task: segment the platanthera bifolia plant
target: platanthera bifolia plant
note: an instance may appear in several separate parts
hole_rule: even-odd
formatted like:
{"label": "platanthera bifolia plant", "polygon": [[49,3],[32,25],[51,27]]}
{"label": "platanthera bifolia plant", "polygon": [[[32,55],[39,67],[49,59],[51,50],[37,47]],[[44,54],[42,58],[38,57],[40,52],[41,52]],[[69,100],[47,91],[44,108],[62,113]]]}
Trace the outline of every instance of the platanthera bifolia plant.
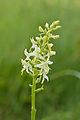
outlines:
{"label": "platanthera bifolia plant", "polygon": [[[24,50],[24,53],[26,57],[24,60],[22,58],[21,61],[23,67],[21,71],[21,73],[22,75],[24,70],[25,71],[30,75],[31,75],[33,79],[32,80],[32,84],[28,85],[31,87],[31,92],[32,90],[31,97],[32,95],[31,100],[32,105],[31,108],[31,120],[35,120],[36,109],[35,108],[35,97],[36,93],[37,93],[44,89],[44,82],[45,80],[49,81],[49,79],[47,75],[49,72],[50,68],[49,66],[54,63],[53,62],[49,60],[51,56],[56,54],[56,52],[51,50],[53,45],[50,41],[51,39],[55,39],[59,38],[59,35],[55,35],[51,33],[58,29],[62,27],[57,25],[61,22],[59,21],[54,21],[50,26],[47,22],[45,25],[45,29],[43,29],[40,25],[39,28],[39,32],[40,32],[39,36],[34,39],[33,37],[31,40],[32,45],[28,53],[27,49]],[[37,83],[40,83],[41,84],[41,88],[37,88]]]}

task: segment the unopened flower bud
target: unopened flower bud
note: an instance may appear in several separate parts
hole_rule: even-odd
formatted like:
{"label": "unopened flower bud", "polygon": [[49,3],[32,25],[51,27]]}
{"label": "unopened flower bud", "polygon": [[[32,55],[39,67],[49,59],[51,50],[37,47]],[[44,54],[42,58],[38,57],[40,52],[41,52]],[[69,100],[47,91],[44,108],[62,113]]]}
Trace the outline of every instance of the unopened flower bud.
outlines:
{"label": "unopened flower bud", "polygon": [[53,28],[53,30],[56,30],[62,27],[60,26],[55,26],[57,27]]}
{"label": "unopened flower bud", "polygon": [[50,26],[50,30],[51,29],[54,27],[54,23],[53,22]]}
{"label": "unopened flower bud", "polygon": [[39,25],[39,30],[40,32],[44,32],[43,28],[40,26]]}
{"label": "unopened flower bud", "polygon": [[26,61],[22,59],[21,60],[22,65],[26,64]]}
{"label": "unopened flower bud", "polygon": [[60,21],[58,20],[56,21],[52,22],[56,25],[60,23]]}
{"label": "unopened flower bud", "polygon": [[45,25],[46,28],[49,28],[49,24],[47,22]]}
{"label": "unopened flower bud", "polygon": [[36,37],[36,40],[40,40],[40,37]]}
{"label": "unopened flower bud", "polygon": [[32,44],[35,44],[36,43],[34,39],[32,38],[31,40]]}
{"label": "unopened flower bud", "polygon": [[50,26],[51,30],[54,26],[55,25],[56,25],[60,23],[59,19],[58,21],[54,21]]}
{"label": "unopened flower bud", "polygon": [[53,35],[52,38],[55,39],[59,38],[59,35]]}
{"label": "unopened flower bud", "polygon": [[44,36],[44,37],[42,38],[45,42],[47,38],[47,36]]}
{"label": "unopened flower bud", "polygon": [[51,47],[50,48],[54,45],[51,43],[47,45],[49,46],[47,47]]}
{"label": "unopened flower bud", "polygon": [[56,55],[56,51],[50,51],[50,55]]}

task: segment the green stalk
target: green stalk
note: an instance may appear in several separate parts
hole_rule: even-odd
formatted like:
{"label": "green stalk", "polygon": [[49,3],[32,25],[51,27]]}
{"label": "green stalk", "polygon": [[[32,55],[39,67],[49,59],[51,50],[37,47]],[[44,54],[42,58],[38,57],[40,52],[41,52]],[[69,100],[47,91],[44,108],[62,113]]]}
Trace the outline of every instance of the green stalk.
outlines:
{"label": "green stalk", "polygon": [[35,106],[35,94],[36,84],[36,80],[34,75],[33,79],[32,90],[32,97],[31,102],[32,100],[31,113],[31,120],[35,120],[35,115],[36,111]]}

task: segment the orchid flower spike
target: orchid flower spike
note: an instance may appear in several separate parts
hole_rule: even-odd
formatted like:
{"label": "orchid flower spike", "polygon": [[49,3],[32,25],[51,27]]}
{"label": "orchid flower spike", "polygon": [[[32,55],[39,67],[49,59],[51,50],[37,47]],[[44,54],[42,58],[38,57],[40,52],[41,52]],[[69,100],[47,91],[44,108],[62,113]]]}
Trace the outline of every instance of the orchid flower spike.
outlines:
{"label": "orchid flower spike", "polygon": [[32,76],[36,76],[36,83],[41,82],[42,85],[44,83],[44,79],[45,80],[49,81],[49,79],[47,75],[48,74],[50,69],[50,65],[54,63],[51,60],[50,62],[50,57],[56,54],[56,51],[52,50],[53,45],[54,44],[50,42],[50,39],[55,39],[59,38],[59,35],[52,34],[52,32],[53,32],[58,29],[62,27],[58,25],[60,23],[59,19],[58,21],[54,21],[50,26],[47,22],[45,25],[45,29],[40,26],[39,27],[39,32],[40,32],[39,36],[35,37],[37,38],[32,38],[31,41],[32,45],[28,53],[27,49],[24,50],[25,57],[24,61],[22,58],[21,61],[23,67],[21,71],[22,75],[24,71],[25,71]]}

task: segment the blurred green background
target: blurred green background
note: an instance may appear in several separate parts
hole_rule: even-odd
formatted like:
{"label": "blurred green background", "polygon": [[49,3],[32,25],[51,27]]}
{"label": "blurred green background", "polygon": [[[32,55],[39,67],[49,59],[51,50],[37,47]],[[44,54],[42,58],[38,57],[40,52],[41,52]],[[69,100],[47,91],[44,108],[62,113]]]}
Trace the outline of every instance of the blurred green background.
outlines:
{"label": "blurred green background", "polygon": [[60,34],[60,38],[57,40],[53,41],[57,55],[53,58],[54,64],[51,66],[52,70],[49,74],[50,82],[45,82],[45,90],[36,95],[36,107],[37,111],[36,116],[36,120],[80,120],[80,65],[80,0],[0,0],[0,120],[30,120],[30,110],[31,104],[30,99],[31,101],[30,89],[28,85],[31,81],[31,77],[25,73],[21,78],[21,67],[20,58],[24,58],[23,51],[26,48],[30,49],[28,48],[31,46],[30,39],[33,36],[37,36],[38,34],[38,26],[41,24],[42,28],[47,21],[50,25],[54,20],[60,20],[62,28],[56,32]]}

